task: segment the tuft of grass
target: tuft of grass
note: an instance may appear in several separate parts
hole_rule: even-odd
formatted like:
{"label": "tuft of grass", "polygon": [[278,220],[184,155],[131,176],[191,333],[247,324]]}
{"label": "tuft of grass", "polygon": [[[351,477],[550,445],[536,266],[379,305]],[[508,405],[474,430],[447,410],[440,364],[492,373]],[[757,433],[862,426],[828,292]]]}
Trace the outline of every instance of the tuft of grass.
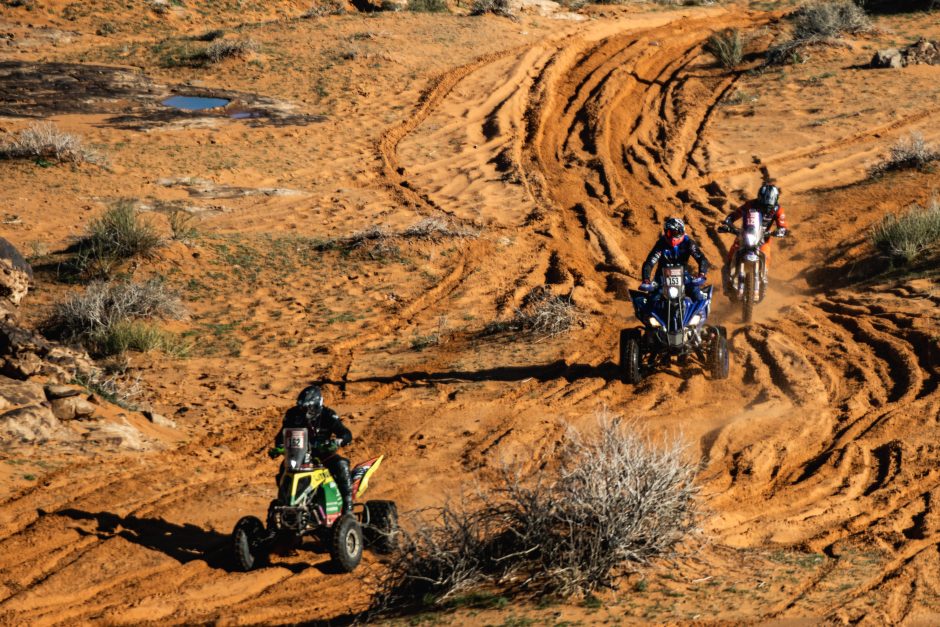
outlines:
{"label": "tuft of grass", "polygon": [[113,404],[133,411],[138,409],[134,401],[142,395],[142,388],[139,379],[128,383],[122,380],[115,374],[107,374],[100,370],[96,370],[90,373],[80,373],[76,375],[72,382],[83,387],[90,392]]}
{"label": "tuft of grass", "polygon": [[35,123],[15,134],[9,140],[0,145],[0,158],[13,159],[19,158],[32,159],[39,161],[54,160],[58,162],[97,162],[97,158],[94,153],[83,146],[82,140],[79,136],[62,131],[52,123]]}
{"label": "tuft of grass", "polygon": [[99,333],[86,337],[84,342],[86,346],[96,354],[102,356],[119,355],[131,350],[142,352],[157,350],[178,357],[185,357],[189,351],[189,347],[176,335],[168,332],[152,324],[137,320],[125,320],[112,325],[104,329]]}
{"label": "tuft of grass", "polygon": [[877,250],[888,257],[906,264],[910,264],[927,253],[935,250],[936,244],[940,239],[940,202],[935,197],[927,206],[915,205],[900,215],[890,214],[874,225],[869,234],[870,241]]}
{"label": "tuft of grass", "polygon": [[917,132],[913,132],[908,137],[900,139],[896,144],[891,147],[888,155],[870,168],[869,173],[871,177],[879,177],[889,172],[908,169],[924,169],[934,162],[940,160],[940,151],[932,145],[928,144],[923,135]]}
{"label": "tuft of grass", "polygon": [[588,439],[571,429],[566,436],[555,475],[547,479],[545,471],[527,481],[515,467],[504,468],[498,487],[480,494],[476,504],[444,505],[432,521],[418,521],[411,531],[402,531],[398,550],[392,554],[390,566],[382,572],[372,606],[374,612],[446,606],[454,600],[482,592],[508,594],[516,592],[512,582],[531,593],[564,596],[589,593],[612,584],[617,577],[659,556],[668,555],[695,529],[699,515],[695,478],[698,467],[686,460],[683,444],[676,439],[657,447],[618,420],[602,417],[598,434]]}
{"label": "tuft of grass", "polygon": [[415,12],[440,13],[449,13],[450,9],[447,5],[445,0],[409,0],[408,5],[408,10]]}
{"label": "tuft of grass", "polygon": [[198,229],[194,226],[195,218],[193,214],[183,209],[174,208],[167,214],[173,240],[188,242],[197,238],[199,234]]}
{"label": "tuft of grass", "polygon": [[743,61],[744,47],[745,43],[738,29],[734,28],[730,28],[711,35],[706,42],[704,47],[705,51],[714,56],[718,63],[723,67],[730,70],[738,66]]}
{"label": "tuft of grass", "polygon": [[147,258],[153,256],[155,252],[163,243],[163,239],[156,231],[153,225],[141,218],[130,201],[121,201],[109,208],[101,215],[92,220],[88,227],[87,234],[78,242],[75,263],[75,269],[82,273],[87,273],[97,276],[107,276],[118,262],[137,257]]}

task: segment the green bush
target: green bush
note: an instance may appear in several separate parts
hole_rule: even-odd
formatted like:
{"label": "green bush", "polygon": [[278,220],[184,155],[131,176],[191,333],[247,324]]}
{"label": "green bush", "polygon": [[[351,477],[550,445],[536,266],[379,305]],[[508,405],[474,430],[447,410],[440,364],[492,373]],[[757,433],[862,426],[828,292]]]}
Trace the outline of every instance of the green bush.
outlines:
{"label": "green bush", "polygon": [[154,325],[140,321],[122,321],[103,330],[99,333],[86,339],[86,343],[96,354],[104,356],[121,354],[130,350],[145,352],[157,350],[176,355],[181,356],[188,352],[186,346],[176,335],[163,330]]}
{"label": "green bush", "polygon": [[705,51],[714,56],[720,65],[727,69],[732,69],[738,66],[743,60],[744,48],[744,41],[738,29],[730,28],[717,33],[712,34],[706,42],[704,47]]}
{"label": "green bush", "polygon": [[935,199],[926,206],[916,205],[901,215],[888,214],[870,230],[870,240],[876,249],[886,256],[898,261],[909,264],[925,253],[934,249],[940,238],[940,201]]}
{"label": "green bush", "polygon": [[75,262],[76,270],[98,276],[107,276],[115,265],[121,261],[137,257],[151,257],[163,243],[163,239],[156,231],[152,224],[141,219],[131,202],[124,201],[113,206],[96,218],[89,224],[86,236],[79,243]]}

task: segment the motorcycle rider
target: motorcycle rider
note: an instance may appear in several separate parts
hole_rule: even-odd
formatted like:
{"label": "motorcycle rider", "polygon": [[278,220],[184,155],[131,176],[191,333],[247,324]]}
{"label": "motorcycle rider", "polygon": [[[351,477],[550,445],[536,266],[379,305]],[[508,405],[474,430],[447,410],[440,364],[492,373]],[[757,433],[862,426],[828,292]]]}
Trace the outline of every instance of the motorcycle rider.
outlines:
{"label": "motorcycle rider", "polygon": [[[336,453],[338,446],[346,446],[352,441],[352,433],[342,422],[335,411],[324,406],[322,392],[318,386],[310,385],[300,392],[295,406],[288,410],[283,419],[282,427],[275,439],[274,447],[269,452],[269,456],[273,458],[284,453],[284,428],[307,428],[312,456],[318,457],[329,471],[337,485],[343,501],[342,514],[352,513],[353,505],[351,480],[349,460]],[[333,439],[334,435],[339,438],[339,445]]]}
{"label": "motorcycle rider", "polygon": [[[648,255],[642,267],[642,282],[638,289],[648,292],[652,291],[654,286],[651,282],[654,270],[661,260],[674,263],[680,263],[686,268],[685,272],[687,276],[691,274],[688,269],[689,258],[694,258],[698,265],[698,282],[686,281],[686,294],[695,301],[699,302],[705,298],[700,289],[706,278],[706,274],[710,266],[708,261],[695,241],[685,233],[685,225],[681,219],[674,217],[669,217],[664,221],[663,230],[663,235],[656,243]],[[650,310],[656,299],[651,297],[648,302]]]}
{"label": "motorcycle rider", "polygon": [[[742,219],[746,212],[756,210],[760,212],[765,233],[769,232],[771,226],[776,225],[775,237],[785,237],[788,231],[788,226],[783,208],[779,205],[780,191],[774,184],[764,183],[760,188],[756,198],[749,200],[729,214],[722,223],[727,227],[732,228],[735,221]],[[723,287],[726,294],[731,294],[730,268],[739,246],[738,240],[736,238],[729,252],[722,270]],[[770,240],[769,236],[761,246],[761,250],[764,254],[766,266],[769,267],[770,257]],[[766,284],[768,280],[766,272],[760,279]]]}

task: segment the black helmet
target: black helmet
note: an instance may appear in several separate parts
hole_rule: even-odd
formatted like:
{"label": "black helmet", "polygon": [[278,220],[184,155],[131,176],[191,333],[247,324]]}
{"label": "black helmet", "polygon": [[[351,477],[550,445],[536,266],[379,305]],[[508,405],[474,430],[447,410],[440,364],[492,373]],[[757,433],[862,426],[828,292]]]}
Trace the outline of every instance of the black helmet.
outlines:
{"label": "black helmet", "polygon": [[318,415],[322,409],[323,405],[323,399],[322,392],[319,386],[311,385],[302,390],[297,399],[297,406],[305,409],[308,415]]}
{"label": "black helmet", "polygon": [[685,234],[685,227],[682,219],[671,217],[665,220],[663,228],[664,235],[671,238],[678,238]]}
{"label": "black helmet", "polygon": [[780,189],[771,184],[763,184],[758,193],[758,202],[764,207],[768,209],[775,208],[778,204],[780,193]]}

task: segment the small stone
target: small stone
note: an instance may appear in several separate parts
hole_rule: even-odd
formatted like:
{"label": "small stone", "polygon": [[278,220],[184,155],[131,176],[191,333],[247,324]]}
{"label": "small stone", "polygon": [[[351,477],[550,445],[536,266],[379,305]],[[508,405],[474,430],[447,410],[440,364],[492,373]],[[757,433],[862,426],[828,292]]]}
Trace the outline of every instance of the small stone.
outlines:
{"label": "small stone", "polygon": [[64,421],[80,419],[90,416],[95,412],[95,405],[78,396],[70,396],[72,397],[59,398],[52,401],[52,410],[56,417]]}
{"label": "small stone", "polygon": [[160,414],[144,409],[143,414],[145,418],[155,425],[172,428],[176,428],[176,422]]}

